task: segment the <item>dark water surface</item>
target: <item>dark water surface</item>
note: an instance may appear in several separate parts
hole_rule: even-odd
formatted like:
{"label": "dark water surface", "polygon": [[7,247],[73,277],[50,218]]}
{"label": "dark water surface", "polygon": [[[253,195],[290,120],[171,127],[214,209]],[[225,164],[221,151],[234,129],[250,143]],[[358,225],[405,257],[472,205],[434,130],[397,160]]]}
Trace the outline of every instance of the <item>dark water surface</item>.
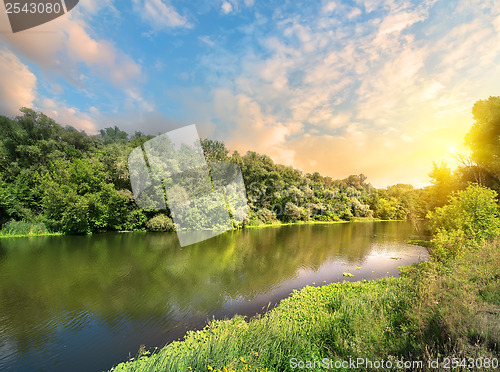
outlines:
{"label": "dark water surface", "polygon": [[[29,371],[97,371],[106,370],[136,353],[142,344],[148,348],[159,347],[182,336],[189,329],[202,328],[208,319],[230,317],[235,314],[254,315],[306,285],[318,285],[345,280],[353,281],[399,275],[397,267],[427,259],[427,249],[407,244],[408,239],[419,237],[412,225],[404,222],[374,222],[364,223],[286,226],[228,232],[204,242],[181,248],[174,233],[135,233],[5,239],[0,239],[0,370]],[[355,277],[343,277],[343,272],[351,272]]]}

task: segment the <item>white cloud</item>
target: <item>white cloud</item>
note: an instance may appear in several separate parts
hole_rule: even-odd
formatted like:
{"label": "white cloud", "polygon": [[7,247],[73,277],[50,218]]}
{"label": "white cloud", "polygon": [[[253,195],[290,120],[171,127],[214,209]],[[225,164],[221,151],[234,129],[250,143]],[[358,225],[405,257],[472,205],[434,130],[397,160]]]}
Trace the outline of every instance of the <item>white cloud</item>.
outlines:
{"label": "white cloud", "polygon": [[199,39],[201,41],[207,45],[211,47],[213,47],[215,46],[215,42],[207,35],[202,35],[204,36],[200,36]]}
{"label": "white cloud", "polygon": [[3,76],[0,80],[0,115],[13,116],[20,115],[19,109],[22,107],[28,107],[43,112],[60,124],[65,125],[71,125],[80,130],[84,130],[90,134],[96,134],[96,129],[95,121],[93,118],[97,113],[95,108],[91,110],[93,115],[84,113],[77,109],[69,106],[63,101],[56,101],[46,98],[38,97],[36,93],[37,78],[12,52],[4,47],[0,46],[0,76]]}
{"label": "white cloud", "polygon": [[[68,14],[37,27],[37,32],[22,32],[13,34],[10,29],[6,13],[0,11],[0,43],[17,56],[38,66],[45,79],[45,83],[52,86],[54,93],[63,94],[62,86],[51,77],[61,77],[71,84],[85,91],[89,80],[96,77],[102,81],[109,81],[115,86],[125,91],[130,90],[140,93],[138,86],[144,79],[141,65],[128,55],[119,50],[111,41],[92,36],[93,30],[85,19],[86,14],[98,11],[104,7],[112,7],[111,0],[100,4],[88,0]],[[139,104],[144,105],[144,99],[141,94],[135,94]],[[13,104],[10,110],[18,110],[17,105]]]}
{"label": "white cloud", "polygon": [[224,14],[226,14],[230,13],[233,9],[233,8],[230,2],[224,1],[221,6],[221,9]]}
{"label": "white cloud", "polygon": [[379,31],[380,35],[384,35],[396,32],[400,32],[410,26],[416,23],[425,19],[425,15],[420,12],[416,11],[402,11],[395,13],[391,14],[386,17],[381,24]]}
{"label": "white cloud", "polygon": [[[235,97],[231,97],[235,100],[235,115],[240,117],[237,129],[233,131],[229,140],[233,148],[243,151],[247,149],[251,149],[268,155],[280,163],[290,165],[294,163],[295,159],[295,151],[289,148],[286,144],[286,139],[295,132],[299,132],[301,127],[300,123],[295,123],[295,126],[287,125],[276,121],[273,115],[263,112],[263,108],[258,103],[243,95],[239,95]],[[253,128],[248,132],[247,128]]]}
{"label": "white cloud", "polygon": [[350,19],[356,18],[362,14],[362,11],[358,8],[355,7],[350,10],[347,16]]}
{"label": "white cloud", "polygon": [[117,85],[140,79],[142,74],[140,66],[130,57],[116,49],[113,43],[106,40],[95,40],[88,34],[81,23],[77,22],[71,22],[65,30],[67,34],[66,48],[69,60],[76,64],[80,62],[84,63],[92,69],[95,69],[100,76],[106,76],[112,82]]}
{"label": "white cloud", "polygon": [[136,10],[146,22],[147,21],[154,30],[162,30],[176,28],[191,28],[192,24],[188,21],[187,17],[180,15],[174,7],[160,0],[133,0]]}
{"label": "white cloud", "polygon": [[334,1],[330,1],[323,5],[322,12],[324,12],[326,14],[332,13],[337,7],[339,5]]}
{"label": "white cloud", "polygon": [[81,74],[78,70],[78,64],[83,63],[95,74],[119,86],[125,86],[133,84],[142,79],[141,66],[130,57],[116,48],[113,43],[107,40],[100,40],[91,36],[91,27],[80,17],[78,12],[73,12],[37,27],[37,32],[22,32],[14,34],[9,29],[6,13],[0,12],[0,39],[15,53],[24,57],[43,68],[63,77],[72,84],[83,87],[83,82],[81,78]]}
{"label": "white cloud", "polygon": [[[357,2],[361,8],[348,7],[338,3],[324,3],[318,14],[298,16],[281,11],[272,33],[261,34],[256,27],[253,33],[261,51],[252,48],[239,54],[218,50],[217,58],[204,57],[204,66],[214,86],[212,120],[219,125],[219,135],[227,140],[229,146],[239,150],[252,149],[272,156],[276,161],[294,165],[307,171],[318,171],[336,177],[363,172],[380,186],[396,182],[413,182],[419,185],[426,183],[432,162],[448,155],[450,144],[460,149],[471,122],[470,110],[475,100],[496,93],[495,87],[500,75],[495,63],[500,57],[500,35],[495,29],[498,15],[464,3],[459,14],[444,7],[433,8],[434,0],[424,1],[414,5],[409,1],[386,0],[382,2],[368,0]],[[461,24],[456,18],[466,16],[473,20]],[[350,17],[356,18],[356,23],[344,21]],[[361,18],[363,8],[368,14]]]}
{"label": "white cloud", "polygon": [[118,14],[117,10],[113,4],[114,0],[80,0],[76,9],[80,10],[86,13],[91,15],[95,15],[104,9],[110,9],[113,13]]}

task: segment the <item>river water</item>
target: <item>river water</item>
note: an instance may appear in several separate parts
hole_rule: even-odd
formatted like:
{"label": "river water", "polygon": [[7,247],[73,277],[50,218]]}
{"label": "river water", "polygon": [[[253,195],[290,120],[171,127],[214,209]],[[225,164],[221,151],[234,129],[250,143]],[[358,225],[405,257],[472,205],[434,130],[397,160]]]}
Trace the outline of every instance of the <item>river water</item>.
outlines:
{"label": "river water", "polygon": [[[425,248],[408,244],[409,238],[418,238],[419,234],[411,224],[403,222],[365,222],[357,223],[298,225],[231,231],[198,244],[181,248],[174,233],[112,233],[87,236],[65,236],[0,239],[0,370],[27,371],[104,371],[136,354],[142,344],[148,349],[162,346],[183,336],[187,330],[203,328],[208,319],[230,317],[236,314],[251,316],[273,306],[292,292],[307,285],[322,285],[326,283],[398,276],[398,267],[425,260],[428,256]],[[345,277],[342,273],[352,273],[354,277]]]}

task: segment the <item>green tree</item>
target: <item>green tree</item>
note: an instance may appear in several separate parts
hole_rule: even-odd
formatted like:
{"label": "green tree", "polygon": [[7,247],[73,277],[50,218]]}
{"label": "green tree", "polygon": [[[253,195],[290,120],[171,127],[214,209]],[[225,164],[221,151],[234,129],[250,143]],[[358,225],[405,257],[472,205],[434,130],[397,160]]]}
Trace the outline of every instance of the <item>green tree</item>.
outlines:
{"label": "green tree", "polygon": [[392,197],[388,198],[390,199],[380,198],[379,202],[381,202],[377,211],[377,215],[380,219],[387,220],[392,220],[397,218],[398,206],[398,202],[396,198]]}
{"label": "green tree", "polygon": [[110,127],[100,130],[100,135],[105,145],[106,144],[126,144],[128,141],[128,134],[124,131],[120,130],[116,125],[112,128]]}
{"label": "green tree", "polygon": [[[102,163],[85,159],[76,159],[72,162],[57,162],[52,165],[51,171],[42,177],[40,188],[43,198],[43,210],[49,224],[53,229],[69,233],[84,233],[111,229],[116,230],[122,229],[128,222],[131,215],[133,206],[130,200],[131,196],[127,197],[127,190],[120,192],[115,189],[113,184],[106,181]],[[134,218],[141,217],[134,214]]]}
{"label": "green tree", "polygon": [[229,151],[225,146],[224,142],[217,140],[205,139],[201,139],[201,144],[205,157],[208,162],[222,162],[228,160],[228,155]]}
{"label": "green tree", "polygon": [[444,161],[439,164],[435,162],[433,164],[433,168],[429,175],[432,185],[429,191],[430,197],[430,209],[442,206],[446,204],[449,196],[453,192],[459,190],[458,178],[451,170]]}
{"label": "green tree", "polygon": [[83,132],[79,132],[74,128],[69,126],[64,128],[42,113],[26,108],[21,108],[22,115],[12,119],[0,115],[0,171],[14,177],[21,173],[28,179],[33,178],[35,172],[43,173],[47,171],[51,163],[60,160],[69,160],[91,154],[95,150],[96,141]]}
{"label": "green tree", "polygon": [[472,111],[474,123],[465,138],[465,143],[471,150],[471,158],[479,167],[483,174],[482,181],[483,185],[496,189],[498,192],[500,189],[500,97],[489,97],[488,99],[477,101],[474,105]]}

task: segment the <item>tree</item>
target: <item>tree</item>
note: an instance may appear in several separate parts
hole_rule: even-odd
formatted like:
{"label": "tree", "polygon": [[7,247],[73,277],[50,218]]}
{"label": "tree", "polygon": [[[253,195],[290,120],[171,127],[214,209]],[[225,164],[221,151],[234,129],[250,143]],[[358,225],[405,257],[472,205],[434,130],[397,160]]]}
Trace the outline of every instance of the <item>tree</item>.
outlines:
{"label": "tree", "polygon": [[431,210],[437,207],[440,207],[446,204],[448,197],[451,193],[459,188],[457,183],[458,177],[454,176],[451,170],[444,161],[439,164],[435,162],[433,164],[433,168],[429,175],[432,185],[430,189],[430,198],[431,196],[430,205]]}
{"label": "tree", "polygon": [[486,100],[480,100],[475,103],[472,110],[473,117],[475,121],[465,138],[465,144],[470,147],[472,160],[482,169],[485,174],[483,185],[491,187],[500,191],[500,97],[490,97]]}
{"label": "tree", "polygon": [[81,132],[70,126],[64,128],[42,113],[26,108],[21,108],[23,115],[12,119],[0,115],[0,171],[10,177],[14,177],[21,173],[28,179],[32,178],[35,172],[43,173],[48,170],[49,165],[59,160],[70,160],[76,158],[81,158],[94,152],[96,144],[95,140],[82,131]]}
{"label": "tree", "polygon": [[128,134],[124,131],[120,130],[117,126],[114,126],[114,128],[109,127],[104,129],[100,130],[100,134],[104,142],[104,144],[114,144],[112,143],[120,144],[124,144],[128,142]]}
{"label": "tree", "polygon": [[205,157],[208,162],[220,162],[228,160],[228,155],[229,151],[225,146],[224,142],[217,140],[205,139],[201,139],[201,144]]}
{"label": "tree", "polygon": [[[131,197],[127,197],[125,190],[120,192],[115,189],[113,184],[106,182],[103,164],[85,159],[76,159],[72,162],[57,162],[52,165],[50,173],[44,174],[39,188],[43,196],[42,201],[43,209],[49,226],[55,230],[73,234],[83,234],[89,232],[108,230],[121,230],[126,224],[128,228],[131,215],[135,218],[141,219],[141,216],[132,214]],[[144,224],[144,218],[139,222]]]}

